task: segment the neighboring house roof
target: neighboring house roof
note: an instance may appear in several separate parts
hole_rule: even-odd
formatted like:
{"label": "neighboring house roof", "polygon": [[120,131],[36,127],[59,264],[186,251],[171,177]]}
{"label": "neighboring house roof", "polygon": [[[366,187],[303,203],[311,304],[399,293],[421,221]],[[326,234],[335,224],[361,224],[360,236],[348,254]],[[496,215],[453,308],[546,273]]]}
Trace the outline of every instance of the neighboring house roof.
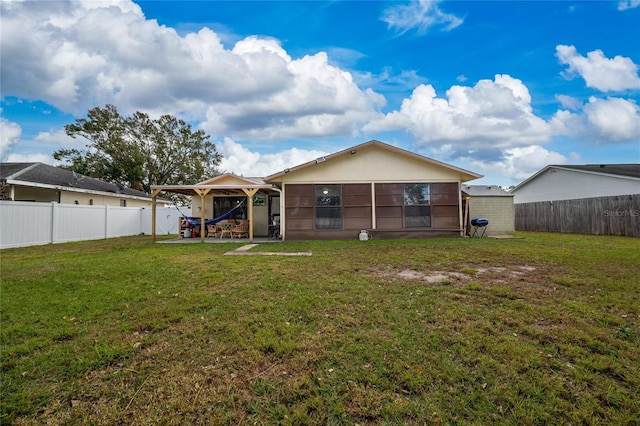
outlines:
{"label": "neighboring house roof", "polygon": [[361,144],[311,161],[294,167],[288,168],[282,171],[263,178],[265,182],[270,182],[289,173],[299,171],[313,166],[317,164],[332,160],[341,157],[345,157],[357,153],[359,149],[374,147],[380,148],[406,157],[415,159],[430,165],[446,169],[458,173],[463,177],[462,181],[467,181],[484,177],[471,171],[466,170],[408,151],[376,140],[372,140]]}
{"label": "neighboring house roof", "polygon": [[618,176],[640,178],[640,164],[589,164],[585,165],[553,165],[548,167],[561,168],[589,172]]}
{"label": "neighboring house roof", "polygon": [[8,184],[38,187],[49,189],[63,188],[72,191],[94,191],[115,194],[132,197],[150,198],[147,193],[79,174],[67,170],[41,163],[0,163],[0,178],[5,179]]}
{"label": "neighboring house roof", "polygon": [[491,185],[470,185],[462,184],[462,191],[472,197],[486,196],[499,197],[512,197],[515,195],[506,191],[499,186]]}
{"label": "neighboring house roof", "polygon": [[552,169],[566,170],[571,171],[608,176],[612,177],[625,178],[635,180],[640,180],[640,164],[588,164],[586,165],[549,165],[544,168],[514,187],[511,191],[514,192],[526,185],[540,175]]}

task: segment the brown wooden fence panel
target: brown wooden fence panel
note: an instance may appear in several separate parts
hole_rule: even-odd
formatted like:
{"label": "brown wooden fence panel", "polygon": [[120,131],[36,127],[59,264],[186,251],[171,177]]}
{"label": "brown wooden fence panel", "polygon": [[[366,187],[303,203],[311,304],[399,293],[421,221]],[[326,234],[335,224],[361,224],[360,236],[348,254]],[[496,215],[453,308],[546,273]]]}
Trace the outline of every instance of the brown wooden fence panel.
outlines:
{"label": "brown wooden fence panel", "polygon": [[573,233],[603,235],[640,236],[640,194],[627,195],[567,200],[515,204],[515,224],[516,230],[529,231]]}

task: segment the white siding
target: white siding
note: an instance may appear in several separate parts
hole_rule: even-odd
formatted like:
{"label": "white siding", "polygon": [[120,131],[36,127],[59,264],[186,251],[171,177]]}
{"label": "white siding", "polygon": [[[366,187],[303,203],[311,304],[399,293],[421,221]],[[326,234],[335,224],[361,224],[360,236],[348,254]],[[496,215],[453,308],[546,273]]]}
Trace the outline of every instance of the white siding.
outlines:
{"label": "white siding", "polygon": [[515,194],[514,203],[518,204],[522,203],[576,199],[621,195],[630,195],[640,193],[640,181],[634,179],[559,169],[555,168],[550,168],[513,192]]}

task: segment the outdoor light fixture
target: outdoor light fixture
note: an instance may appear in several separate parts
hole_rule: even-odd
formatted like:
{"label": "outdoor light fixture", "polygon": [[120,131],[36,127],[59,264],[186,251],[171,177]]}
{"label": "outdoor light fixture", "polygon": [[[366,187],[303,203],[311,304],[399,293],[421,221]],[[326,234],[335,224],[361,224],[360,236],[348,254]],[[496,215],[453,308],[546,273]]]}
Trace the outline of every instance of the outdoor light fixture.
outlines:
{"label": "outdoor light fixture", "polygon": [[325,157],[320,157],[316,159],[316,163],[320,163],[325,161],[326,160]]}
{"label": "outdoor light fixture", "polygon": [[284,173],[289,173],[290,171],[289,167],[288,169],[287,167],[285,170],[284,168]]}

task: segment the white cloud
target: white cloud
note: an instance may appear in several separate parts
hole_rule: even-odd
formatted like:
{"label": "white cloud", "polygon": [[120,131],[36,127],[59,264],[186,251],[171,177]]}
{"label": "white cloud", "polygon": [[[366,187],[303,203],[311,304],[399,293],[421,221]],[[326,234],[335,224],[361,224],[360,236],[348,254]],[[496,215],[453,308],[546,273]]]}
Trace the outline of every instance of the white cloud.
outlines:
{"label": "white cloud", "polygon": [[410,2],[409,4],[397,5],[387,8],[382,15],[381,20],[387,24],[389,28],[395,28],[401,35],[415,28],[419,35],[425,34],[430,29],[436,27],[448,31],[455,28],[463,23],[463,19],[451,14],[447,14],[440,10],[438,6],[439,0],[420,0]]}
{"label": "white cloud", "polygon": [[7,157],[12,150],[15,145],[19,142],[21,136],[22,130],[20,126],[16,123],[8,120],[4,118],[0,117],[0,160],[4,161],[5,157]]}
{"label": "white cloud", "polygon": [[586,119],[592,129],[596,130],[597,134],[606,142],[611,142],[640,141],[640,110],[636,104],[628,100],[616,98],[599,99],[592,97],[584,108]]}
{"label": "white cloud", "polygon": [[252,152],[239,143],[230,138],[224,138],[223,142],[217,144],[218,151],[223,154],[224,157],[219,167],[220,171],[227,172],[248,177],[264,177],[278,172],[290,167],[296,166],[307,162],[322,156],[327,155],[327,153],[319,150],[308,150],[293,148],[270,154],[263,154],[256,152]]}
{"label": "white cloud", "polygon": [[129,1],[89,1],[32,2],[1,2],[2,24],[1,88],[3,95],[42,100],[66,112],[82,114],[95,105],[114,104],[125,114],[140,110],[153,114],[168,113],[206,121],[202,126],[205,130],[226,136],[238,135],[264,139],[275,139],[354,134],[385,99],[370,90],[360,90],[349,73],[330,64],[325,52],[297,59],[291,58],[277,40],[252,36],[239,41],[230,50],[224,47],[218,34],[207,28],[181,35],[172,29],[145,18],[139,6]]}
{"label": "white cloud", "polygon": [[582,107],[582,103],[577,99],[573,97],[565,95],[559,94],[560,95],[556,95],[556,100],[565,108],[574,110],[581,109]]}
{"label": "white cloud", "polygon": [[64,129],[54,130],[53,129],[47,132],[41,132],[33,139],[38,143],[50,146],[58,149],[62,147],[69,148],[84,149],[89,142],[89,141],[81,137],[73,138],[67,135]]}
{"label": "white cloud", "polygon": [[388,131],[406,129],[421,143],[433,147],[450,143],[452,151],[488,148],[509,148],[515,146],[547,142],[551,136],[549,125],[533,113],[529,91],[520,80],[504,75],[496,75],[494,80],[482,80],[472,87],[454,85],[446,92],[447,98],[437,97],[435,90],[431,85],[420,85],[413,92],[410,98],[404,100],[400,109],[387,114],[380,120],[369,123],[364,127],[364,131]]}
{"label": "white cloud", "polygon": [[640,5],[640,0],[626,0],[622,1],[618,1],[618,11],[622,11],[639,7]]}
{"label": "white cloud", "polygon": [[311,138],[325,136],[354,135],[358,132],[359,126],[375,115],[375,107],[384,103],[384,97],[370,90],[362,90],[354,83],[351,74],[329,64],[326,53],[321,52],[312,56],[305,56],[298,60],[285,61],[286,71],[290,77],[286,87],[279,91],[261,96],[238,100],[233,103],[211,103],[207,110],[206,120],[202,125],[203,129],[215,134],[235,135],[256,140],[268,140],[296,138]]}
{"label": "white cloud", "polygon": [[569,69],[564,73],[566,78],[570,78],[576,74],[584,78],[587,86],[604,92],[611,91],[621,91],[629,89],[636,89],[640,88],[640,78],[638,75],[638,66],[629,58],[620,56],[616,56],[612,59],[606,58],[601,50],[595,50],[588,53],[586,57],[579,55],[575,46],[558,45],[556,48],[556,55],[562,64],[569,65]]}
{"label": "white cloud", "polygon": [[41,153],[29,153],[25,154],[17,153],[10,153],[7,158],[5,162],[38,162],[53,165],[54,159],[49,155]]}
{"label": "white cloud", "polygon": [[326,50],[332,64],[338,67],[349,68],[354,66],[358,61],[366,56],[365,54],[357,50],[339,47],[331,47]]}
{"label": "white cloud", "polygon": [[568,160],[563,154],[556,152],[550,151],[538,145],[531,145],[531,146],[511,148],[504,151],[504,158],[499,161],[485,161],[471,160],[470,163],[473,168],[483,173],[498,174],[517,180],[522,180],[527,178],[537,171],[545,167],[550,164],[566,164]]}
{"label": "white cloud", "polygon": [[632,101],[619,98],[612,98],[602,99],[591,97],[588,103],[584,105],[581,112],[574,113],[564,110],[558,111],[554,116],[551,122],[555,134],[576,137],[593,143],[640,142],[640,108]]}
{"label": "white cloud", "polygon": [[51,151],[51,149],[72,148],[83,149],[88,142],[82,138],[75,139],[68,136],[63,129],[40,132],[32,139],[27,140],[21,139],[22,129],[18,124],[0,117],[0,160],[8,162],[40,162],[51,164],[55,161],[50,154],[46,154],[42,152],[13,152],[18,144],[30,146],[32,150],[47,151]]}

